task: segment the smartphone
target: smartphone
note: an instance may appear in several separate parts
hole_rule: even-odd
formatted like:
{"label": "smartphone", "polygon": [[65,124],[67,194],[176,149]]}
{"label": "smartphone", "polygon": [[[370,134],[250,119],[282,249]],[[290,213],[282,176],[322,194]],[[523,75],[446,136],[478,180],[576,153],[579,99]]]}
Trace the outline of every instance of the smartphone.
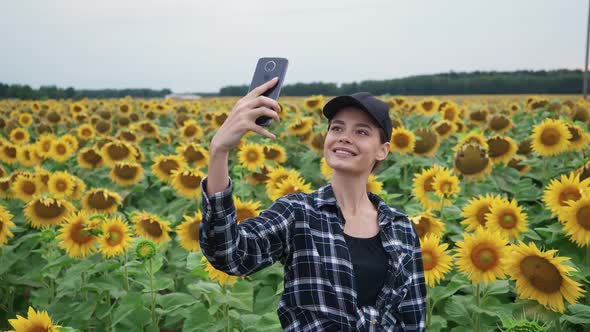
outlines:
{"label": "smartphone", "polygon": [[[278,77],[278,81],[273,88],[266,91],[263,95],[278,101],[280,90],[285,77],[288,65],[288,59],[275,57],[265,57],[258,60],[249,90],[250,91],[275,77]],[[256,119],[255,123],[261,126],[266,127],[270,126],[273,118],[265,116],[261,116]]]}

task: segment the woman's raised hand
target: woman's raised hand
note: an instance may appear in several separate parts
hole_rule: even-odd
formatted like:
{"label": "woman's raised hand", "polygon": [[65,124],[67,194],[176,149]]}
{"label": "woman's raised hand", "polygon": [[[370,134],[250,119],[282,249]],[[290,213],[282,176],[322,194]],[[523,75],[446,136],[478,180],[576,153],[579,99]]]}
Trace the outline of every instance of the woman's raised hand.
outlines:
{"label": "woman's raised hand", "polygon": [[216,149],[223,152],[228,152],[237,146],[242,138],[248,130],[252,131],[269,138],[274,139],[276,136],[263,127],[256,124],[255,121],[259,116],[267,116],[272,118],[279,123],[280,119],[277,113],[281,111],[279,103],[273,99],[262,95],[266,91],[271,88],[277,83],[278,79],[276,77],[271,80],[255,88],[242,98],[236,102],[229,115],[212,139],[211,143],[210,150]]}

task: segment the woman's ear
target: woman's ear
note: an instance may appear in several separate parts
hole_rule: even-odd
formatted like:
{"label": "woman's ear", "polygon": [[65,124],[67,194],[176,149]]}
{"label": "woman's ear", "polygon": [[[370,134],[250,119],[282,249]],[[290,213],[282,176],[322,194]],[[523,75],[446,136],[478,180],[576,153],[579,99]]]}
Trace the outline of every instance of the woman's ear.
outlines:
{"label": "woman's ear", "polygon": [[381,144],[379,151],[377,155],[377,160],[381,161],[386,159],[388,154],[389,154],[390,148],[390,142],[386,142],[386,143]]}

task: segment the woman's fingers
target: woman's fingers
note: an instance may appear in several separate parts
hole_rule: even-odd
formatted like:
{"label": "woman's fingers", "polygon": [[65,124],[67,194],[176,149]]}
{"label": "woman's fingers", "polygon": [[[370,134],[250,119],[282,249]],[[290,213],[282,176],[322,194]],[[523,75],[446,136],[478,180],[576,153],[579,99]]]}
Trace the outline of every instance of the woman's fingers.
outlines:
{"label": "woman's fingers", "polygon": [[273,87],[278,81],[278,77],[276,77],[255,88],[246,95],[246,97],[253,98],[257,97],[261,95],[269,89]]}
{"label": "woman's fingers", "polygon": [[273,139],[277,138],[276,137],[276,136],[267,130],[260,126],[255,124],[248,129],[268,138]]}
{"label": "woman's fingers", "polygon": [[261,106],[265,106],[272,109],[277,112],[281,112],[281,107],[277,101],[271,98],[264,96],[259,96],[247,103],[252,108],[256,108]]}
{"label": "woman's fingers", "polygon": [[259,107],[254,109],[252,114],[255,116],[253,120],[255,120],[260,116],[267,116],[273,118],[275,121],[280,122],[280,118],[277,113],[273,110],[266,107]]}

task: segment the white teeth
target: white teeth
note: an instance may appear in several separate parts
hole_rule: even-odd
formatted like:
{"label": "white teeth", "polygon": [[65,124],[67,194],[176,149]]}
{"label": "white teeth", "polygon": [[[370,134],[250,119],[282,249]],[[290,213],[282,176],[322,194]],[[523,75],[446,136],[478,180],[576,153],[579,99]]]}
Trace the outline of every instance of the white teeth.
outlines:
{"label": "white teeth", "polygon": [[350,156],[353,156],[353,154],[349,152],[343,150],[337,149],[334,151],[337,155],[338,154]]}

